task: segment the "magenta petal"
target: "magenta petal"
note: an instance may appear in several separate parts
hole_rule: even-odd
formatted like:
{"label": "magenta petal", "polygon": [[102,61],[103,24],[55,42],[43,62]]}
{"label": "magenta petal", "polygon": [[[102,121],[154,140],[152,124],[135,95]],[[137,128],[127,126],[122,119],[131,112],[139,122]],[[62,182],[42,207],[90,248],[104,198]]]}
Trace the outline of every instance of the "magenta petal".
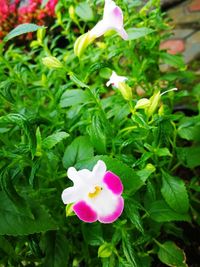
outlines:
{"label": "magenta petal", "polygon": [[107,186],[109,190],[111,190],[114,194],[119,195],[123,192],[123,185],[119,177],[113,173],[109,171],[107,172],[106,172],[104,176],[103,181]]}
{"label": "magenta petal", "polygon": [[113,10],[114,15],[120,19],[121,20],[123,20],[123,16],[122,12],[120,8],[116,6]]}
{"label": "magenta petal", "polygon": [[97,219],[97,214],[89,205],[88,206],[86,202],[82,201],[81,201],[77,203],[73,206],[73,209],[76,214],[79,218],[81,220],[85,222],[91,223],[96,221]]}
{"label": "magenta petal", "polygon": [[102,216],[98,218],[99,221],[103,223],[112,223],[116,220],[118,219],[118,218],[122,213],[124,206],[124,201],[122,197],[119,197],[117,206],[114,212],[111,214],[107,216],[102,217],[104,216]]}

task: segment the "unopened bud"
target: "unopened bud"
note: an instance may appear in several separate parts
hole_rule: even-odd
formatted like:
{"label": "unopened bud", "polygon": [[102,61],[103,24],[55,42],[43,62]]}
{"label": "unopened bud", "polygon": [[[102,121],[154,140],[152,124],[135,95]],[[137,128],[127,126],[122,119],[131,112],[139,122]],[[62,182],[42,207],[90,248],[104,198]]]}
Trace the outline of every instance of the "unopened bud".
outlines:
{"label": "unopened bud", "polygon": [[69,14],[69,16],[72,21],[76,21],[76,18],[74,6],[70,5],[69,10],[68,8]]}
{"label": "unopened bud", "polygon": [[73,216],[74,214],[74,212],[72,208],[73,208],[73,204],[69,204],[67,205],[66,206],[66,217]]}
{"label": "unopened bud", "polygon": [[149,100],[150,100],[150,104],[148,109],[146,111],[147,115],[150,117],[152,116],[157,108],[160,101],[160,91],[156,92]]}
{"label": "unopened bud", "polygon": [[132,95],[132,91],[131,87],[130,87],[124,82],[119,82],[118,84],[118,88],[124,99],[128,101],[132,100],[133,96]]}
{"label": "unopened bud", "polygon": [[42,42],[45,36],[46,29],[43,27],[44,28],[39,28],[37,31],[37,40],[39,44],[42,44]]}
{"label": "unopened bud", "polygon": [[158,113],[160,116],[164,115],[164,105],[162,103],[158,111]]}
{"label": "unopened bud", "polygon": [[145,168],[147,170],[151,172],[154,172],[156,170],[155,166],[150,163],[148,163]]}
{"label": "unopened bud", "polygon": [[62,68],[63,66],[63,65],[56,57],[50,56],[48,57],[42,58],[42,63],[49,68],[58,69],[58,68]]}
{"label": "unopened bud", "polygon": [[113,251],[113,246],[110,244],[105,242],[105,243],[100,246],[98,250],[98,257],[105,258],[106,258],[110,257]]}
{"label": "unopened bud", "polygon": [[135,109],[144,109],[148,107],[149,107],[150,103],[150,100],[146,98],[143,98],[139,100],[136,104]]}
{"label": "unopened bud", "polygon": [[93,36],[91,36],[90,32],[88,32],[84,34],[79,37],[76,41],[74,45],[74,52],[77,57],[80,57],[83,53],[89,44],[90,44],[94,41],[95,37]]}

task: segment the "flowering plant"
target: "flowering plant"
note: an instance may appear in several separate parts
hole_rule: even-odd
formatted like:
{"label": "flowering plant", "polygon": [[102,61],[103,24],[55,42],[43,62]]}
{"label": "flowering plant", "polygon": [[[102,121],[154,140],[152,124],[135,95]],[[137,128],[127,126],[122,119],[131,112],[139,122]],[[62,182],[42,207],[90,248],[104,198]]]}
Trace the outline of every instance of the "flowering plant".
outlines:
{"label": "flowering plant", "polygon": [[78,171],[77,172],[75,168],[71,167],[68,170],[68,176],[73,182],[75,186],[68,188],[63,191],[62,196],[63,202],[66,204],[74,203],[73,208],[74,211],[80,219],[86,222],[94,222],[98,220],[103,223],[111,223],[115,221],[121,214],[123,210],[124,204],[123,198],[120,196],[123,190],[123,186],[118,176],[117,176],[110,171],[106,172],[106,164],[102,161],[98,161],[94,167],[92,172],[86,169]]}
{"label": "flowering plant", "polygon": [[[181,55],[171,55],[160,49],[160,44],[168,35],[171,27],[161,10],[159,0],[150,0],[144,5],[143,1],[99,1],[59,0],[56,9],[56,17],[51,34],[38,24],[23,24],[13,29],[0,44],[0,216],[0,266],[16,267],[45,266],[52,267],[77,266],[99,267],[114,266],[118,267],[198,266],[199,260],[194,255],[199,256],[199,228],[200,220],[199,197],[200,188],[199,181],[200,125],[199,120],[200,102],[199,85],[195,83],[198,72],[187,71]],[[20,47],[13,41],[15,37],[36,30],[35,40],[26,41]]]}
{"label": "flowering plant", "polygon": [[42,25],[46,24],[47,20],[50,18],[54,18],[55,16],[55,8],[58,1],[59,0],[48,0],[46,5],[42,8],[42,0],[29,0],[24,3],[22,2],[24,1],[16,0],[2,0],[0,8],[0,39],[3,39],[4,36],[15,27],[20,24],[25,23],[36,23],[40,25]]}

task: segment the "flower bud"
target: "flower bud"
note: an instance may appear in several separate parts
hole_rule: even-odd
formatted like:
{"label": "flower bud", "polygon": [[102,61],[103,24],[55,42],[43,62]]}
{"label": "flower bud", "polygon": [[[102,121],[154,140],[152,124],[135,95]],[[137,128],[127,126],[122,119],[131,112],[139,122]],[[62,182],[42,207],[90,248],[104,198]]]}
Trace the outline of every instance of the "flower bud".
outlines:
{"label": "flower bud", "polygon": [[74,6],[70,5],[69,9],[68,10],[70,19],[73,21],[76,21],[76,18]]}
{"label": "flower bud", "polygon": [[66,205],[66,217],[73,216],[75,215],[73,209],[73,203],[71,204]]}
{"label": "flower bud", "polygon": [[106,258],[110,257],[113,251],[113,246],[110,244],[105,242],[105,243],[100,246],[98,250],[98,257],[105,258]]}
{"label": "flower bud", "polygon": [[124,99],[128,101],[132,100],[133,96],[132,95],[132,91],[131,87],[130,87],[124,82],[119,82],[118,84],[118,88]]}
{"label": "flower bud", "polygon": [[164,105],[162,103],[158,111],[158,113],[160,116],[164,115]]}
{"label": "flower bud", "polygon": [[39,44],[42,44],[42,42],[45,36],[45,33],[46,31],[44,27],[43,28],[39,28],[37,31],[37,40]]}
{"label": "flower bud", "polygon": [[151,117],[157,108],[160,100],[160,91],[159,91],[155,93],[154,94],[149,100],[150,100],[150,104],[147,110],[146,111],[146,112],[149,118],[150,117]]}
{"label": "flower bud", "polygon": [[58,68],[62,68],[63,66],[61,62],[55,57],[51,56],[43,58],[42,59],[42,63],[49,68],[58,69]]}
{"label": "flower bud", "polygon": [[139,100],[136,104],[135,109],[144,109],[148,107],[149,107],[150,103],[150,100],[146,98],[143,98]]}
{"label": "flower bud", "polygon": [[90,32],[88,32],[84,34],[79,37],[76,41],[74,45],[74,52],[77,57],[80,57],[89,44],[90,44],[94,41],[95,37],[90,34]]}

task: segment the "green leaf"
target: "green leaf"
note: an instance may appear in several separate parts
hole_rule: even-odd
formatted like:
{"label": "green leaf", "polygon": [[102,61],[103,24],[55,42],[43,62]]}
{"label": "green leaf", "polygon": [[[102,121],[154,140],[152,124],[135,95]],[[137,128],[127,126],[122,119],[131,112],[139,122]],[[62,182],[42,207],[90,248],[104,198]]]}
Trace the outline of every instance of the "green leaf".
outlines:
{"label": "green leaf", "polygon": [[65,92],[63,94],[60,101],[60,106],[63,108],[72,106],[80,104],[83,104],[89,102],[91,100],[88,93],[87,92],[80,89],[71,89],[73,90],[68,90]]}
{"label": "green leaf", "polygon": [[200,146],[196,146],[192,147],[180,147],[176,149],[177,151],[179,161],[185,166],[192,169],[198,166],[200,166]]}
{"label": "green leaf", "polygon": [[103,233],[101,224],[82,224],[82,231],[84,239],[86,243],[92,246],[97,246],[101,245],[104,241],[103,237]]}
{"label": "green leaf", "polygon": [[90,127],[88,131],[90,138],[91,141],[94,147],[97,151],[97,153],[101,154],[105,154],[106,152],[106,142],[107,140],[105,130],[105,125],[102,121],[101,116],[98,114],[94,114],[92,117],[92,122]]}
{"label": "green leaf", "polygon": [[119,160],[117,159],[106,156],[100,155],[102,156],[96,156],[89,160],[80,162],[75,166],[79,169],[86,168],[91,170],[98,160],[102,160],[106,163],[107,169],[111,171],[119,176],[124,186],[124,189],[127,194],[133,194],[141,188],[144,184],[144,183],[134,170],[130,167]]}
{"label": "green leaf", "polygon": [[78,4],[76,8],[75,9],[76,14],[84,21],[92,21],[94,18],[93,12],[90,6],[87,2],[83,2],[79,4]]}
{"label": "green leaf", "polygon": [[4,236],[0,236],[0,249],[4,251],[10,258],[12,258],[16,259],[17,257],[17,256],[13,247],[11,244]]}
{"label": "green leaf", "polygon": [[191,140],[198,141],[199,143],[200,139],[200,116],[198,115],[199,116],[187,117],[183,117],[180,122],[179,124],[178,131],[178,135],[182,138],[190,141]]}
{"label": "green leaf", "polygon": [[128,40],[134,40],[145,36],[155,31],[155,30],[145,27],[141,27],[143,28],[131,28],[127,29],[128,36]]}
{"label": "green leaf", "polygon": [[[7,196],[12,202],[14,204],[15,208],[18,212],[22,212],[26,213],[27,216],[32,219],[34,218],[34,216],[30,208],[27,204],[26,200],[17,192],[13,184],[13,179],[16,177],[12,177],[8,171],[7,172],[8,167],[2,170],[0,174],[0,181],[1,187],[4,192]],[[16,169],[16,176],[19,172],[18,169]]]}
{"label": "green leaf", "polygon": [[172,156],[172,155],[169,150],[169,149],[165,147],[166,148],[160,148],[156,149],[155,154],[159,156],[159,157]]}
{"label": "green leaf", "polygon": [[156,169],[155,168],[152,164],[147,164],[144,169],[137,171],[137,174],[145,184],[146,181],[150,176],[153,172],[155,172]]}
{"label": "green leaf", "polygon": [[158,243],[159,247],[158,256],[161,262],[167,265],[167,266],[178,267],[187,267],[185,254],[184,251],[179,248],[174,242],[170,241],[166,241],[166,242],[162,244]]}
{"label": "green leaf", "polygon": [[70,246],[69,240],[65,232],[58,230],[60,231],[53,231],[46,233],[45,240],[45,253],[44,266],[55,267],[61,267],[68,266],[69,250],[70,252],[69,244]]}
{"label": "green leaf", "polygon": [[41,162],[40,158],[36,158],[36,161],[34,158],[31,171],[29,179],[29,184],[33,186],[34,185],[35,177],[37,172],[40,167]]}
{"label": "green leaf", "polygon": [[189,141],[194,140],[200,141],[200,134],[199,136],[200,130],[200,125],[198,125],[194,127],[190,127],[180,128],[178,130],[178,134],[180,137]]}
{"label": "green leaf", "polygon": [[167,64],[176,68],[182,69],[182,71],[185,67],[185,64],[182,56],[180,55],[172,55],[168,53],[164,52],[166,53],[162,53],[161,52],[160,57],[163,62],[163,63]]}
{"label": "green leaf", "polygon": [[136,258],[135,253],[133,249],[133,246],[131,245],[129,236],[125,230],[122,233],[122,244],[123,252],[128,262],[129,263],[130,263],[132,267],[138,267],[138,265],[136,261]]}
{"label": "green leaf", "polygon": [[32,213],[34,214],[34,218],[31,219],[25,212],[26,211],[19,212],[11,201],[6,195],[5,193],[1,192],[0,193],[0,218],[1,216],[0,225],[0,235],[11,235],[15,236],[20,235],[27,235],[35,233],[57,229],[57,227],[53,220],[48,213],[41,205],[37,204],[31,200],[29,204],[30,204]]}
{"label": "green leaf", "polygon": [[30,149],[33,156],[34,156],[36,148],[36,139],[34,129],[30,124],[28,118],[23,115],[15,113],[13,113],[0,117],[0,123],[8,125],[9,124],[15,124],[19,126],[19,127],[23,129],[28,139]]}
{"label": "green leaf", "polygon": [[70,72],[69,75],[71,80],[78,86],[82,88],[89,88],[89,86],[84,83],[78,78],[77,77],[74,73]]}
{"label": "green leaf", "polygon": [[180,178],[176,177],[174,177],[165,172],[163,172],[162,175],[162,180],[163,184],[162,185],[161,192],[164,198],[167,203],[171,208],[179,213],[185,213],[188,211],[189,207],[189,202],[187,193],[184,182]]}
{"label": "green leaf", "polygon": [[132,223],[136,228],[138,230],[142,233],[144,233],[144,229],[142,223],[142,221],[140,215],[138,211],[139,207],[138,208],[138,203],[135,202],[131,199],[126,199],[125,202],[125,211],[127,215],[127,216],[130,220]]}
{"label": "green leaf", "polygon": [[45,149],[49,149],[53,148],[53,147],[64,139],[70,136],[69,135],[69,134],[65,132],[59,132],[55,133],[49,136],[42,141],[42,147]]}
{"label": "green leaf", "polygon": [[44,28],[44,26],[40,26],[35,24],[29,23],[24,23],[19,25],[10,32],[7,35],[4,39],[6,41],[7,41],[17,36],[27,33],[36,31],[41,28]]}
{"label": "green leaf", "polygon": [[63,160],[63,165],[66,169],[70,167],[71,166],[73,166],[80,161],[89,159],[89,158],[93,157],[94,153],[94,150],[92,145],[88,137],[80,136],[73,140],[73,141],[66,149],[64,153]]}
{"label": "green leaf", "polygon": [[149,208],[148,212],[151,218],[157,222],[161,222],[180,221],[190,221],[190,218],[188,214],[187,213],[185,214],[176,212],[169,207],[165,202],[164,200],[160,200],[152,203],[151,204]]}

